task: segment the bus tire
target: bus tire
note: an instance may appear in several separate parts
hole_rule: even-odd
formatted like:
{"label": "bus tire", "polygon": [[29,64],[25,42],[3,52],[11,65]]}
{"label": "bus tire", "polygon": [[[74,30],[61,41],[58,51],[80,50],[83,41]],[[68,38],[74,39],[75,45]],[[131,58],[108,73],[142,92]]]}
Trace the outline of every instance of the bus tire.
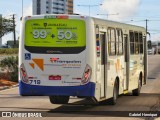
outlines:
{"label": "bus tire", "polygon": [[67,104],[69,101],[69,96],[49,96],[50,102],[53,104]]}
{"label": "bus tire", "polygon": [[138,88],[132,91],[132,95],[135,96],[139,96],[140,95],[141,85],[141,79],[139,79],[138,84]]}
{"label": "bus tire", "polygon": [[113,95],[113,96],[109,101],[111,105],[115,105],[117,103],[118,95],[118,90],[119,92],[118,87],[119,89],[117,81],[117,79],[114,84]]}

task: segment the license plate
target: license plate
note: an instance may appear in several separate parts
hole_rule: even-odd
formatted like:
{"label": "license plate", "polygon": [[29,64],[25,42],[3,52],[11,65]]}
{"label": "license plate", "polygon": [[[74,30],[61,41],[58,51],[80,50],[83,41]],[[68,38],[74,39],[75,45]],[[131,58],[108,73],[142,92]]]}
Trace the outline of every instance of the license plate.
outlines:
{"label": "license plate", "polygon": [[52,76],[49,76],[49,80],[61,80],[61,76],[57,75],[57,76],[50,75]]}

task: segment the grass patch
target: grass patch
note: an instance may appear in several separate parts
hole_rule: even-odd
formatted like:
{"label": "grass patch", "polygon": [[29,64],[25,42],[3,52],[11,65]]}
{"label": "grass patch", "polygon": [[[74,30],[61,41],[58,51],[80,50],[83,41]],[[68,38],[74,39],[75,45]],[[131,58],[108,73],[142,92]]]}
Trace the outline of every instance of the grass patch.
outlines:
{"label": "grass patch", "polygon": [[18,54],[18,48],[0,48],[0,55],[7,55]]}

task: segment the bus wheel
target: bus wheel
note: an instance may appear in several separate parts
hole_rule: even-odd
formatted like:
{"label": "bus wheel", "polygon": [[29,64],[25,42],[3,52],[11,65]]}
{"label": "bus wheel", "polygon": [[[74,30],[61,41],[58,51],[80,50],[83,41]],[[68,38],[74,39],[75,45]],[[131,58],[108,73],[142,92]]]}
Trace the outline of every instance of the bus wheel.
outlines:
{"label": "bus wheel", "polygon": [[118,95],[118,84],[116,80],[115,82],[113,92],[113,96],[110,100],[110,104],[113,105],[115,105],[117,103]]}
{"label": "bus wheel", "polygon": [[132,95],[135,96],[139,96],[140,95],[141,85],[141,79],[139,79],[138,84],[138,88],[132,91]]}
{"label": "bus wheel", "polygon": [[69,101],[69,96],[49,96],[50,102],[53,104],[67,104]]}

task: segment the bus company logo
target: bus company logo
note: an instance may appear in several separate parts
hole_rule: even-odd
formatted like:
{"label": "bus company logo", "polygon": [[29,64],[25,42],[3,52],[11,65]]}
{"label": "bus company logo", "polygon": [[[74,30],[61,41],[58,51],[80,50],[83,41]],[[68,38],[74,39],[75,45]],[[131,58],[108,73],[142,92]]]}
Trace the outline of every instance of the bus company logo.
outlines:
{"label": "bus company logo", "polygon": [[54,61],[54,63],[60,59],[58,58],[50,58],[50,60],[53,64]]}
{"label": "bus company logo", "polygon": [[78,63],[76,64],[81,64],[81,61],[71,60],[72,61],[66,60],[59,60],[59,58],[50,58],[50,60],[52,63],[56,63],[67,64],[73,64]]}
{"label": "bus company logo", "polygon": [[48,24],[46,23],[42,24],[45,26],[43,27],[47,27]]}

